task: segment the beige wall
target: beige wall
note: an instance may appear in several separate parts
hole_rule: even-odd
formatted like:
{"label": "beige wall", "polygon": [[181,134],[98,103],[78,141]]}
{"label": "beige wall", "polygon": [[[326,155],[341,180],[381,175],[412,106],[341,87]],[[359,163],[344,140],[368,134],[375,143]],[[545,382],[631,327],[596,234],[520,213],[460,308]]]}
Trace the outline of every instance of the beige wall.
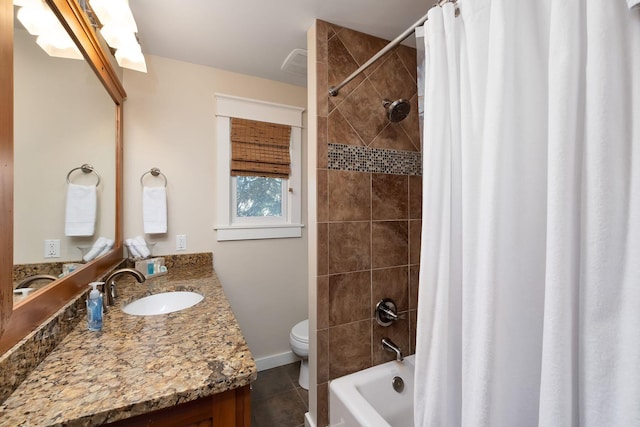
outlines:
{"label": "beige wall", "polygon": [[[154,255],[175,253],[175,234],[187,234],[187,253],[213,252],[215,268],[253,354],[261,366],[288,361],[291,357],[288,339],[291,326],[307,317],[307,228],[303,229],[303,238],[221,242],[216,241],[215,145],[216,141],[214,92],[306,108],[306,88],[299,87],[164,58],[147,55],[148,74],[124,71],[124,83],[128,98],[125,104],[124,195],[124,238],[142,235],[146,240],[155,242]],[[168,233],[160,235],[143,235],[140,176],[152,167],[158,167],[167,178],[168,218]],[[307,218],[305,194],[302,215],[305,226]],[[306,164],[303,170],[303,188],[306,187]],[[303,136],[303,156],[306,156],[306,136]],[[154,180],[147,175],[145,183],[152,186]]]}

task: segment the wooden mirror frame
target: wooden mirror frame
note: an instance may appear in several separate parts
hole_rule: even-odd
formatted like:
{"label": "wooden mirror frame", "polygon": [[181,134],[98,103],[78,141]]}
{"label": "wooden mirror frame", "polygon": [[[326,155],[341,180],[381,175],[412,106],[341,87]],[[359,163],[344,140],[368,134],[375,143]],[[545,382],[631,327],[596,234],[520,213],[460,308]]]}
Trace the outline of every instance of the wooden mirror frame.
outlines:
{"label": "wooden mirror frame", "polygon": [[45,0],[79,48],[85,58],[113,100],[116,132],[116,159],[115,244],[110,252],[37,292],[28,299],[13,306],[13,220],[14,216],[13,207],[13,120],[13,2],[9,0],[0,0],[0,65],[0,116],[0,250],[2,254],[0,258],[0,356],[7,351],[62,307],[87,289],[87,284],[104,274],[123,260],[122,233],[123,133],[123,104],[126,94],[122,85],[86,15],[75,0]]}

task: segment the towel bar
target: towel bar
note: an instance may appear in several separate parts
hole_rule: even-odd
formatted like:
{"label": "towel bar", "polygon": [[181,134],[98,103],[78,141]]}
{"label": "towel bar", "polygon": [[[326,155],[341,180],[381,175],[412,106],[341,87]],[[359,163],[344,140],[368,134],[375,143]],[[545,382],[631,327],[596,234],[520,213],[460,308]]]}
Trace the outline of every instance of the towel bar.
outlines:
{"label": "towel bar", "polygon": [[96,187],[98,187],[101,181],[101,176],[97,173],[92,165],[88,164],[82,164],[84,165],[71,169],[67,175],[66,179],[69,185],[70,183],[71,185],[70,177],[73,172],[77,170],[82,170],[82,172],[86,174],[90,173],[94,173],[97,177],[97,180]]}
{"label": "towel bar", "polygon": [[168,181],[165,175],[161,172],[159,168],[153,167],[148,171],[142,174],[140,181],[141,185],[143,185],[143,178],[148,174],[150,174],[155,177],[160,176],[164,179],[164,186],[166,189]]}

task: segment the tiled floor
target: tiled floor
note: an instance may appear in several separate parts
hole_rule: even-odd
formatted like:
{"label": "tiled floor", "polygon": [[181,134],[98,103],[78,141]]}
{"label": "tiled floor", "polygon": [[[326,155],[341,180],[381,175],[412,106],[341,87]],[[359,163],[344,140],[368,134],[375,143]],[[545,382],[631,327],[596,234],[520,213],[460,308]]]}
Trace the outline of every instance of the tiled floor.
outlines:
{"label": "tiled floor", "polygon": [[300,362],[295,363],[259,372],[257,380],[252,385],[251,397],[252,427],[295,427],[304,426],[304,415],[308,410],[308,391],[299,386],[298,381]]}

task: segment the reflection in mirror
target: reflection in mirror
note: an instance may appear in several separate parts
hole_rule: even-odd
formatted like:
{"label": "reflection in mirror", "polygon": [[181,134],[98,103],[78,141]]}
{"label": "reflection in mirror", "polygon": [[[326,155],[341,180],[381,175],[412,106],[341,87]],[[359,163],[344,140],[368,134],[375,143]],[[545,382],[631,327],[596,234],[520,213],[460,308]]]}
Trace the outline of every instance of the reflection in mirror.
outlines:
{"label": "reflection in mirror", "polygon": [[[34,38],[15,21],[14,42],[14,210],[14,289],[22,280],[35,275],[48,275],[57,277],[84,265],[83,257],[99,238],[114,239],[116,227],[115,217],[116,183],[116,142],[115,109],[113,101],[86,61],[50,57],[36,43]],[[90,164],[101,178],[96,190],[95,228],[89,236],[65,236],[65,215],[68,189],[67,174],[84,164]],[[83,173],[79,168],[68,176],[72,184],[88,188],[97,184],[97,174]],[[49,279],[32,281],[23,289],[39,289],[53,282]],[[18,291],[14,297],[14,303],[28,297],[30,291]],[[47,250],[44,243],[52,240],[53,250]],[[53,258],[50,252],[59,252]],[[59,251],[55,249],[59,240]]]}

